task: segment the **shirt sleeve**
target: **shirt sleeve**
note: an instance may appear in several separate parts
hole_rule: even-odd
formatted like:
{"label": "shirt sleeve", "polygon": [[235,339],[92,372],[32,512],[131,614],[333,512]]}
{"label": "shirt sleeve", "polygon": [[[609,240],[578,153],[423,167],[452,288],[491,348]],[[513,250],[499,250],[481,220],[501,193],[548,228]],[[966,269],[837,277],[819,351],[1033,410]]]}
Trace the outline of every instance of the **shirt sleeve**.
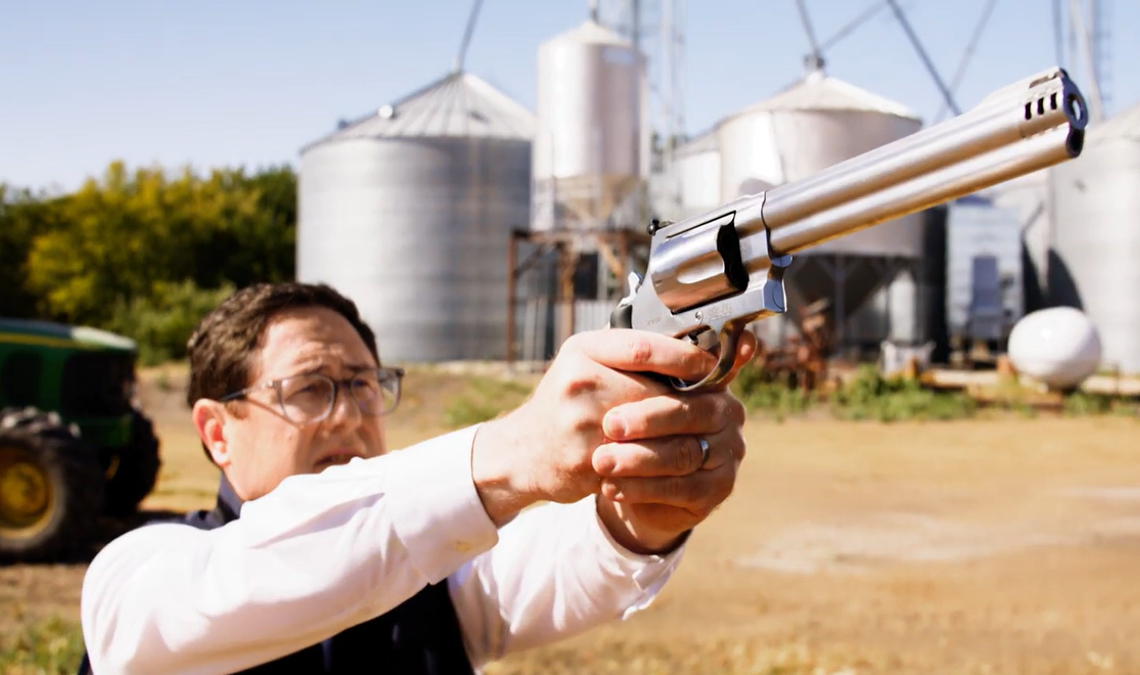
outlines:
{"label": "shirt sleeve", "polygon": [[614,540],[597,514],[595,496],[570,505],[548,504],[528,509],[500,530],[500,542],[491,550],[480,554],[449,578],[449,588],[463,631],[468,654],[476,668],[511,653],[541,646],[582,633],[601,624],[625,618],[649,606],[678,565],[684,552],[684,544],[666,555],[638,555],[627,550]]}
{"label": "shirt sleeve", "polygon": [[437,583],[498,542],[498,532],[482,506],[469,472],[474,426],[391,454],[326,469],[321,474],[289,477],[267,496],[244,504],[240,519],[208,532],[182,524],[156,524],[133,530],[107,545],[90,563],[80,599],[83,633],[94,673],[230,674],[289,654],[394,608],[430,583]]}

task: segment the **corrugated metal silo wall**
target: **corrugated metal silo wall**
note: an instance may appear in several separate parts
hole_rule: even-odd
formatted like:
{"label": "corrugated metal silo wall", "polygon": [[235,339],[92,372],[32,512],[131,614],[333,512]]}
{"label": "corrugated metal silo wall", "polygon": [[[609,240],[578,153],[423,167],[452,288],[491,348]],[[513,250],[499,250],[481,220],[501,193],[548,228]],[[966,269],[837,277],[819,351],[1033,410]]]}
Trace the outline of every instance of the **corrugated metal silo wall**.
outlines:
{"label": "corrugated metal silo wall", "polygon": [[474,138],[402,138],[345,141],[316,146],[303,155],[300,181],[297,258],[298,280],[330,283],[357,302],[366,321],[375,330],[382,359],[389,362],[505,359],[509,231],[525,228],[529,217],[531,146],[527,141]]}
{"label": "corrugated metal silo wall", "polygon": [[1117,137],[1087,144],[1081,158],[1056,168],[1054,246],[1050,256],[1048,275],[1051,304],[1081,308],[1097,327],[1102,343],[1104,365],[1126,374],[1140,374],[1140,302],[1136,299],[1140,286],[1140,140]]}

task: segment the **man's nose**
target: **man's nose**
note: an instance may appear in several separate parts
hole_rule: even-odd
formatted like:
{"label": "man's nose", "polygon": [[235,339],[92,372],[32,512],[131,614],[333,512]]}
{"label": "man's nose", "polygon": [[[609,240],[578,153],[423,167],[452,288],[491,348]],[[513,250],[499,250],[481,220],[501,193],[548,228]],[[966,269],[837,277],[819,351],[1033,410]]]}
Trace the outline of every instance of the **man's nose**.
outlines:
{"label": "man's nose", "polygon": [[355,426],[359,424],[363,416],[358,404],[346,387],[342,386],[336,388],[332,411],[326,420],[331,424],[339,426],[343,425],[350,426]]}

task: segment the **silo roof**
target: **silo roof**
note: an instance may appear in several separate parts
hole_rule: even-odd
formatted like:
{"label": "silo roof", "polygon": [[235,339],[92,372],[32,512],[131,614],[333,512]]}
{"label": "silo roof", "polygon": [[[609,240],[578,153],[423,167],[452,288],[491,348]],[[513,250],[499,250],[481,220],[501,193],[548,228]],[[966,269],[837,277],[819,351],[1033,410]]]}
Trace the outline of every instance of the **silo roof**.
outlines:
{"label": "silo roof", "polygon": [[684,156],[719,150],[718,139],[714,128],[705,131],[699,134],[678,147],[674,153],[678,156]]}
{"label": "silo roof", "polygon": [[344,140],[375,138],[425,137],[482,137],[523,140],[532,140],[535,132],[535,117],[532,112],[484,80],[470,73],[460,71],[452,73],[390,104],[380,106],[375,112],[351,122],[308,146]]}
{"label": "silo roof", "polygon": [[847,82],[826,75],[819,71],[814,71],[804,78],[767,99],[730,116],[766,111],[815,110],[832,110],[873,112],[916,120],[921,119],[914,111],[899,103],[868,91]]}
{"label": "silo roof", "polygon": [[631,47],[630,43],[617,32],[592,20],[588,20],[576,27],[554,36],[547,42],[561,41],[566,40],[591,44],[608,44],[618,46]]}

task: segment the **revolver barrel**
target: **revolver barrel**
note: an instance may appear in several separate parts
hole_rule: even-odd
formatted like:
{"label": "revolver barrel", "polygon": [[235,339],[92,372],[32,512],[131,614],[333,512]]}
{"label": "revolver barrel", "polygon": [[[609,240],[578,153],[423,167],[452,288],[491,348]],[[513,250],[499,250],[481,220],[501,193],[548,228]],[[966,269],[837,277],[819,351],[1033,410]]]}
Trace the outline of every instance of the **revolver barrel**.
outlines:
{"label": "revolver barrel", "polygon": [[[773,188],[767,192],[763,212],[764,225],[773,232],[821,212],[925,175],[1024,141],[1066,124],[1072,135],[1080,136],[1087,122],[1087,111],[1078,89],[1062,69],[1052,69],[992,93],[971,111],[820,171],[804,179]],[[1079,138],[1069,142],[1079,145]]]}
{"label": "revolver barrel", "polygon": [[1006,146],[987,154],[981,155],[917,177],[903,183],[889,186],[770,231],[769,239],[772,252],[792,254],[842,236],[939,204],[1056,164],[1079,155],[1084,132],[1058,127],[1015,145]]}

